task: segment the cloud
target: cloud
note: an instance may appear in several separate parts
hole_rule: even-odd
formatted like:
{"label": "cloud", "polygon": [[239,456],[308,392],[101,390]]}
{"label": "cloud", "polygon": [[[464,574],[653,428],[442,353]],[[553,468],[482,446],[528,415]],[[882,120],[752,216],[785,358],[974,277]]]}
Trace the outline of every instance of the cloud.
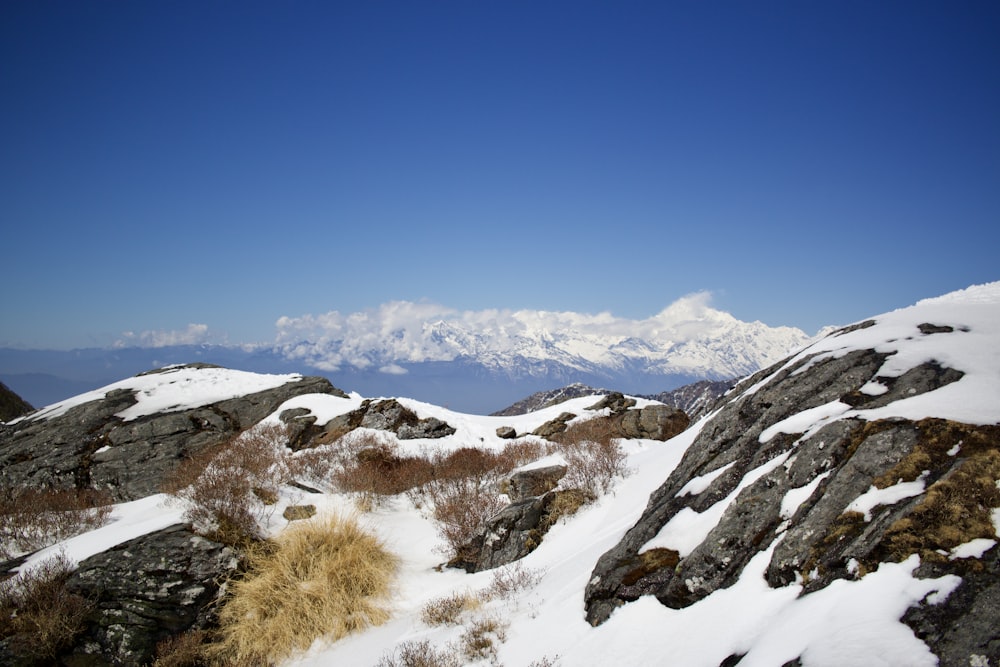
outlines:
{"label": "cloud", "polygon": [[152,348],[179,345],[195,345],[208,343],[211,337],[207,325],[191,323],[183,330],[150,330],[139,333],[128,331],[122,333],[122,338],[113,343],[115,348],[132,347],[148,347]]}
{"label": "cloud", "polygon": [[737,321],[731,316],[711,307],[711,292],[698,292],[681,298],[647,319],[618,318],[607,311],[593,314],[559,311],[487,309],[460,311],[430,302],[392,301],[371,309],[348,314],[332,311],[320,315],[284,316],[276,321],[276,344],[288,358],[302,360],[323,370],[334,371],[346,366],[362,369],[376,367],[382,372],[400,374],[407,371],[398,364],[434,361],[451,361],[464,354],[483,356],[515,353],[527,357],[554,349],[562,351],[566,357],[586,358],[595,361],[609,354],[608,347],[630,339],[641,339],[656,347],[664,349],[707,336]]}

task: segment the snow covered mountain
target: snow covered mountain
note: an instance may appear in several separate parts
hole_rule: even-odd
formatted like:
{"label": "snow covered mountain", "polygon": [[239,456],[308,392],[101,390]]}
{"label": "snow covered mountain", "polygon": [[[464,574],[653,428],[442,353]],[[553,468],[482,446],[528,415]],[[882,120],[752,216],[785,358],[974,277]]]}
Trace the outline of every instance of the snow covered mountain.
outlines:
{"label": "snow covered mountain", "polygon": [[810,340],[802,330],[742,321],[709,306],[706,294],[682,298],[655,316],[640,320],[566,312],[527,311],[459,311],[432,304],[393,302],[372,310],[344,315],[336,313],[278,320],[276,343],[251,347],[196,345],[55,351],[0,349],[0,378],[31,404],[44,405],[108,384],[119,378],[168,364],[204,362],[255,372],[321,374],[339,387],[366,395],[402,395],[468,412],[489,413],[535,392],[575,383],[608,387],[634,394],[653,394],[701,380],[721,380],[747,375],[771,364]]}
{"label": "snow covered mountain", "polygon": [[[164,468],[238,430],[283,424],[296,432],[278,487],[245,492],[264,509],[261,528],[270,536],[293,534],[302,522],[286,510],[307,504],[323,517],[365,507],[360,523],[399,558],[385,621],[340,638],[318,637],[274,662],[285,666],[434,664],[570,666],[676,664],[691,667],[825,667],[995,665],[1000,658],[998,597],[1000,576],[1000,282],[935,298],[840,329],[739,383],[705,416],[666,442],[635,438],[617,440],[623,457],[604,492],[554,517],[545,501],[572,498],[580,451],[532,433],[574,414],[569,426],[609,426],[660,407],[643,398],[619,414],[589,395],[524,415],[480,417],[409,399],[377,402],[341,393],[314,378],[254,375],[208,367],[180,367],[132,378],[0,426],[0,457],[5,482],[128,487],[103,528],[51,542],[6,565],[23,577],[60,552],[74,569],[67,585],[83,597],[101,595],[99,607],[81,620],[81,634],[61,649],[63,657],[145,665],[162,640],[208,623],[193,610],[182,623],[163,624],[165,604],[212,606],[220,571],[204,567],[203,582],[184,579],[197,570],[184,559],[233,568],[232,551],[181,526],[192,497],[149,493],[152,481],[133,478],[155,462]],[[511,564],[479,571],[445,567],[445,518],[435,510],[442,498],[391,490],[376,503],[339,483],[298,477],[314,469],[290,464],[313,451],[338,466],[377,462],[383,475],[414,462],[433,467],[458,451],[468,464],[471,446],[483,457],[517,450],[532,460],[513,469],[506,485],[474,484],[475,497],[499,497],[502,509],[480,534],[483,548],[503,545],[521,529],[525,548]],[[559,466],[565,467],[547,490],[517,498],[509,495]],[[351,433],[391,454],[367,448],[348,458]],[[403,437],[422,423],[434,437]],[[285,591],[310,591],[313,582],[303,580]],[[165,553],[185,566],[164,568]],[[514,442],[501,436],[501,428],[517,431]]]}
{"label": "snow covered mountain", "polygon": [[289,359],[302,359],[308,366],[326,370],[377,368],[383,373],[404,374],[408,364],[463,361],[511,378],[563,375],[574,372],[597,377],[613,378],[632,373],[666,376],[675,375],[711,379],[745,376],[806,343],[809,337],[799,329],[739,321],[731,315],[710,307],[704,294],[681,299],[653,317],[643,320],[619,319],[607,313],[588,315],[569,312],[526,311],[456,311],[428,305],[399,302],[387,304],[376,310],[344,317],[334,312],[318,318],[279,319],[278,349]]}

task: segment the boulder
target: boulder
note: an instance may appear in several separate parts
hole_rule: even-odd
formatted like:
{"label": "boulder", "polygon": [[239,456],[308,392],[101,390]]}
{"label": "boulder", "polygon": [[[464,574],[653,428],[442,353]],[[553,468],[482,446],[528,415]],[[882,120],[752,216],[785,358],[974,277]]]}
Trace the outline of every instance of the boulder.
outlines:
{"label": "boulder", "polygon": [[632,439],[650,439],[662,441],[672,438],[685,430],[690,422],[688,417],[682,410],[666,405],[651,405],[638,409],[628,409],[621,416],[619,427],[622,437]]}
{"label": "boulder", "polygon": [[63,663],[73,665],[143,665],[153,662],[158,642],[186,631],[206,628],[212,620],[212,604],[216,599],[221,581],[237,568],[237,556],[231,548],[196,535],[186,525],[177,525],[137,538],[83,561],[66,585],[68,591],[94,601],[96,607],[87,617],[84,630]]}
{"label": "boulder", "polygon": [[611,414],[618,414],[636,405],[636,399],[629,397],[625,397],[621,392],[611,392],[602,399],[586,409],[593,411],[608,409]]}
{"label": "boulder", "polygon": [[316,514],[316,506],[311,504],[309,505],[289,505],[283,512],[283,517],[288,521],[307,520]]}
{"label": "boulder", "polygon": [[513,503],[532,497],[540,496],[554,489],[567,472],[567,467],[562,465],[556,465],[526,470],[515,473],[509,479],[507,485],[507,494]]}
{"label": "boulder", "polygon": [[569,412],[563,412],[558,417],[543,424],[534,430],[532,434],[543,438],[550,439],[566,431],[568,422],[577,416]]}
{"label": "boulder", "polygon": [[573,514],[583,505],[593,499],[578,488],[556,491],[551,491],[540,496],[529,497],[513,502],[495,515],[470,543],[458,551],[462,556],[448,564],[462,568],[471,573],[500,567],[521,559],[539,546],[548,530],[562,517]]}
{"label": "boulder", "polygon": [[501,426],[496,429],[496,433],[497,437],[504,439],[513,439],[517,437],[517,432],[513,427],[509,426]]}

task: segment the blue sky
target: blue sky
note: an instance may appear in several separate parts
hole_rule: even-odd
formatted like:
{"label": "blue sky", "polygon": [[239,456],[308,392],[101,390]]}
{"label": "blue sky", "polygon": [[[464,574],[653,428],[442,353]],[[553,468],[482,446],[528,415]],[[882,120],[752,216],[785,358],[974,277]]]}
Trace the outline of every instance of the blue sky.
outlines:
{"label": "blue sky", "polygon": [[523,308],[649,317],[684,295],[709,290],[713,305],[742,319],[815,331],[823,325],[850,322],[975,283],[1000,280],[1000,5],[992,2],[619,2],[31,2],[0,4],[0,219],[3,224],[1,345],[61,348],[111,344],[128,331],[184,330],[191,322],[206,326],[215,341],[272,341],[278,317],[365,310],[390,301],[428,301],[456,309]]}

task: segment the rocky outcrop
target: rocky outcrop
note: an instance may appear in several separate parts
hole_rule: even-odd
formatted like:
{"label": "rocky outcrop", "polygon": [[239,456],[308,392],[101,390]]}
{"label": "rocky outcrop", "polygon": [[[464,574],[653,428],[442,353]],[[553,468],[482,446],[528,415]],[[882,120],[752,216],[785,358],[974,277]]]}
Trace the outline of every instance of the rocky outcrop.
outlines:
{"label": "rocky outcrop", "polygon": [[358,409],[336,417],[326,424],[316,439],[317,445],[332,442],[356,428],[369,428],[393,432],[401,439],[420,439],[424,438],[435,439],[455,434],[455,429],[443,421],[433,417],[421,419],[411,410],[402,405],[395,398],[379,401],[365,400]]}
{"label": "rocky outcrop", "polygon": [[136,390],[118,389],[110,391],[102,398],[73,407],[60,416],[34,419],[29,417],[10,424],[0,425],[0,486],[63,489],[87,489],[108,490],[116,500],[134,500],[157,492],[165,478],[183,458],[225,441],[271,414],[284,402],[296,396],[317,393],[346,396],[323,377],[304,377],[278,387],[192,409],[162,412],[125,421],[118,414],[137,403]]}
{"label": "rocky outcrop", "polygon": [[[960,379],[963,373],[929,361],[895,377],[877,376],[890,353],[863,348],[838,355],[802,355],[796,363],[779,364],[742,382],[702,430],[666,481],[652,494],[642,518],[597,563],[585,594],[587,619],[593,624],[603,623],[615,609],[642,596],[653,596],[668,607],[683,608],[735,583],[753,556],[772,550],[765,577],[772,587],[801,582],[805,593],[821,590],[837,579],[856,578],[886,562],[900,562],[912,554],[920,555],[920,576],[960,575],[963,581],[944,605],[918,604],[903,618],[947,664],[967,664],[974,654],[994,662],[1000,655],[993,628],[998,620],[997,546],[983,559],[949,558],[950,549],[974,539],[995,537],[989,511],[1000,504],[999,427],[962,424],[939,419],[833,420],[807,434],[794,432],[792,416],[837,405],[874,408],[941,388]],[[660,538],[664,527],[682,512],[703,513],[721,508],[721,518],[695,547],[669,548]],[[917,490],[882,504],[852,505],[863,493],[912,482]],[[882,389],[872,392],[872,380]]]}
{"label": "rocky outcrop", "polygon": [[630,409],[621,414],[619,424],[619,430],[622,437],[632,439],[650,439],[662,441],[668,440],[685,430],[691,421],[683,411],[673,407],[664,405],[650,405],[639,409]]}
{"label": "rocky outcrop", "polygon": [[578,488],[550,491],[540,496],[528,497],[515,501],[496,514],[476,537],[459,550],[459,557],[450,562],[449,566],[462,568],[471,573],[500,567],[519,560],[533,551],[539,546],[548,530],[562,517],[573,513],[592,498]]}
{"label": "rocky outcrop", "polygon": [[517,502],[526,498],[540,496],[554,489],[567,472],[567,467],[562,465],[549,466],[520,471],[511,475],[506,486],[506,492],[512,502]]}
{"label": "rocky outcrop", "polygon": [[543,424],[534,430],[532,434],[543,438],[550,439],[566,431],[569,421],[575,418],[575,414],[568,412],[564,412],[555,418]]}
{"label": "rocky outcrop", "polygon": [[217,597],[220,581],[235,570],[238,563],[233,549],[194,534],[185,525],[177,525],[130,541],[83,561],[67,583],[67,590],[93,602],[94,606],[74,647],[62,660],[65,665],[147,665],[155,658],[156,646],[160,641],[189,630],[204,629],[212,620],[212,603]]}

